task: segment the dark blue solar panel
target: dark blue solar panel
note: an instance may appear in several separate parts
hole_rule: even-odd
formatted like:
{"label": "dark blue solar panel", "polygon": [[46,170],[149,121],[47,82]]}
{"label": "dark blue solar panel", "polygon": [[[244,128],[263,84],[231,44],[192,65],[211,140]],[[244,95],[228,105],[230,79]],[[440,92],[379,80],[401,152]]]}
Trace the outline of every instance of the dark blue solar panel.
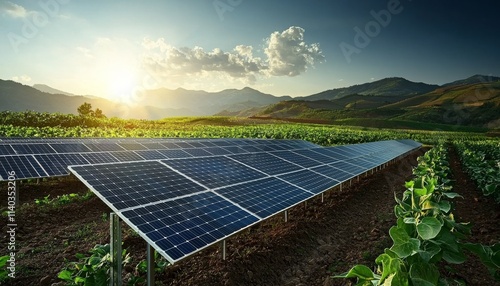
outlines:
{"label": "dark blue solar panel", "polygon": [[196,158],[170,160],[161,161],[173,168],[193,179],[210,188],[214,188],[261,178],[266,175],[238,163],[226,157],[208,157],[206,158]]}
{"label": "dark blue solar panel", "polygon": [[183,150],[179,149],[171,149],[167,150],[156,150],[168,158],[187,158],[192,157],[191,155]]}
{"label": "dark blue solar panel", "polygon": [[242,149],[237,146],[224,146],[226,147],[221,147],[224,149],[228,151],[233,154],[241,154],[248,153],[248,151]]}
{"label": "dark blue solar panel", "polygon": [[336,147],[325,147],[323,151],[321,153],[335,159],[336,161],[339,160],[344,160],[350,158],[348,155],[344,154],[341,154],[344,152],[338,152]]}
{"label": "dark blue solar panel", "polygon": [[201,142],[189,142],[189,145],[193,146],[189,148],[202,148],[207,146],[205,145]]}
{"label": "dark blue solar panel", "polygon": [[233,154],[230,151],[221,147],[207,147],[203,149],[213,155],[222,155]]}
{"label": "dark blue solar panel", "polygon": [[326,165],[324,166],[323,166],[311,168],[311,170],[318,173],[340,182],[342,182],[350,179],[354,177],[355,177],[355,175],[348,173],[336,168]]}
{"label": "dark blue solar panel", "polygon": [[339,161],[328,165],[334,167],[343,171],[346,172],[356,175],[362,174],[362,173],[366,172],[368,168],[363,168],[356,165],[354,165],[345,161]]}
{"label": "dark blue solar panel", "polygon": [[298,186],[316,194],[323,192],[339,184],[340,182],[329,178],[309,170],[302,170],[297,172],[286,174],[277,177],[290,183]]}
{"label": "dark blue solar panel", "polygon": [[231,158],[239,162],[243,163],[269,175],[273,175],[285,173],[301,169],[301,167],[283,160],[278,157],[272,155],[268,153],[255,153],[251,154],[244,154],[234,155],[228,156]]}
{"label": "dark blue solar panel", "polygon": [[146,142],[141,144],[148,149],[155,150],[161,149],[165,149],[167,148],[158,142]]}
{"label": "dark blue solar panel", "polygon": [[135,161],[139,161],[143,160],[143,158],[132,151],[120,151],[116,152],[111,152],[109,153],[119,161],[122,162]]}
{"label": "dark blue solar panel", "polygon": [[0,145],[0,155],[15,155],[16,153],[13,148],[9,145]]}
{"label": "dark blue solar panel", "polygon": [[375,163],[367,158],[367,156],[362,156],[364,157],[360,157],[352,159],[346,160],[346,162],[359,166],[367,170],[371,169],[379,165],[378,163]]}
{"label": "dark blue solar panel", "polygon": [[33,178],[46,177],[47,175],[44,171],[31,155],[20,155],[18,156],[4,156],[0,157],[0,176],[3,180],[7,180],[9,176],[9,172],[14,171],[16,175],[16,179],[22,179]]}
{"label": "dark blue solar panel", "polygon": [[181,149],[181,147],[175,143],[173,142],[161,142],[159,143],[165,147],[162,149]]}
{"label": "dark blue solar panel", "polygon": [[194,148],[194,146],[189,143],[185,142],[176,142],[175,144],[181,148],[184,149],[190,148]]}
{"label": "dark blue solar panel", "polygon": [[122,143],[118,143],[123,149],[128,150],[143,150],[148,149],[143,145],[138,143],[128,142],[120,142]]}
{"label": "dark blue solar panel", "polygon": [[39,154],[56,153],[56,151],[55,150],[51,148],[49,144],[42,143],[38,143],[36,144],[13,144],[11,145],[14,150],[15,150],[17,154]]}
{"label": "dark blue solar panel", "polygon": [[270,153],[286,160],[303,167],[306,168],[317,166],[323,164],[320,162],[290,151],[279,151]]}
{"label": "dark blue solar panel", "polygon": [[109,163],[118,162],[118,159],[117,159],[109,153],[105,152],[102,152],[98,153],[82,153],[81,156],[91,164]]}
{"label": "dark blue solar panel", "polygon": [[124,151],[124,149],[122,147],[115,143],[86,143],[84,144],[94,152],[109,151]]}
{"label": "dark blue solar panel", "polygon": [[194,157],[212,156],[212,154],[208,152],[203,149],[184,149],[184,151]]}
{"label": "dark blue solar panel", "polygon": [[211,192],[194,195],[170,201],[142,207],[123,212],[122,215],[137,226],[138,230],[156,246],[167,254],[171,262],[177,261],[203,248],[227,237],[240,230],[249,226],[258,221],[256,217]]}
{"label": "dark blue solar panel", "polygon": [[57,143],[51,143],[50,146],[58,153],[74,153],[91,152],[91,150],[87,147],[81,143],[61,143],[55,144]]}
{"label": "dark blue solar panel", "polygon": [[228,199],[262,218],[268,217],[284,210],[313,196],[313,194],[300,189],[276,178],[271,177],[260,180],[222,188],[216,191],[218,193]]}
{"label": "dark blue solar panel", "polygon": [[81,165],[88,164],[88,161],[85,160],[81,154],[43,154],[39,155],[35,155],[35,158],[40,164],[49,176],[60,176],[69,175],[68,166],[73,165]]}
{"label": "dark blue solar panel", "polygon": [[330,157],[308,149],[303,149],[301,150],[294,150],[293,152],[304,156],[317,161],[324,163],[330,163],[334,161],[336,161]]}
{"label": "dark blue solar panel", "polygon": [[110,204],[118,210],[137,206],[157,201],[176,198],[177,197],[191,194],[206,190],[204,188],[157,161],[144,161],[140,162],[120,163],[111,164],[80,166],[71,167],[72,171],[77,173],[88,186],[92,186],[93,189]]}
{"label": "dark blue solar panel", "polygon": [[247,145],[242,145],[237,147],[243,150],[247,153],[251,153],[260,152],[264,151],[261,146]]}
{"label": "dark blue solar panel", "polygon": [[156,150],[139,150],[134,152],[143,158],[143,159],[148,160],[153,160],[166,159],[168,158]]}

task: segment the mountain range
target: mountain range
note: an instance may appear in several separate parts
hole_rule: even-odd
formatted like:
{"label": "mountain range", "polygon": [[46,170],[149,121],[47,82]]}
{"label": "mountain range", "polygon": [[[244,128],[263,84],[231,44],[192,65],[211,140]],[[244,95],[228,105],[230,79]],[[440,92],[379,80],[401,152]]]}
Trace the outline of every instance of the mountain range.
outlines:
{"label": "mountain range", "polygon": [[[249,116],[289,118],[313,118],[320,112],[324,118],[326,112],[336,111],[336,115],[330,114],[328,119],[337,119],[339,111],[344,116],[363,116],[361,110],[371,110],[365,114],[384,114],[413,120],[418,119],[418,111],[428,114],[432,109],[448,108],[453,105],[455,109],[477,109],[486,106],[496,112],[500,105],[500,77],[475,75],[468,78],[455,81],[440,86],[436,85],[410,81],[400,77],[385,78],[380,80],[348,87],[333,89],[303,97],[275,96],[247,87],[240,89],[228,89],[218,92],[208,92],[200,90],[188,90],[180,88],[173,90],[164,88],[144,91],[134,98],[134,104],[128,105],[93,96],[76,95],[41,84],[30,86],[7,80],[0,80],[0,111],[5,110],[17,111],[32,110],[44,112],[76,113],[77,107],[87,101],[94,107],[99,108],[109,117],[153,119],[175,116],[223,115],[238,116]],[[494,114],[476,124],[482,125],[495,123],[499,116]]]}

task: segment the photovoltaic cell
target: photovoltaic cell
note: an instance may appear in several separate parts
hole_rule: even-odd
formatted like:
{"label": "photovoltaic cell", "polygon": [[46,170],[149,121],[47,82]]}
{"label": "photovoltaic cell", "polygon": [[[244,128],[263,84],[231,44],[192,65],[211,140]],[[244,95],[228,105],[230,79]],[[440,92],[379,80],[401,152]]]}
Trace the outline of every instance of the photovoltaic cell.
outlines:
{"label": "photovoltaic cell", "polygon": [[115,143],[86,143],[84,144],[94,152],[109,151],[124,151],[124,149],[122,147]]}
{"label": "photovoltaic cell", "polygon": [[261,178],[265,176],[264,174],[254,170],[225,157],[209,157],[205,158],[200,158],[178,159],[161,161],[176,170],[210,188],[214,188]]}
{"label": "photovoltaic cell", "polygon": [[313,193],[318,194],[327,190],[341,183],[340,182],[329,178],[309,170],[301,170],[301,171],[285,174],[277,177],[290,183],[298,186]]}
{"label": "photovoltaic cell", "polygon": [[15,150],[17,154],[42,154],[51,153],[55,153],[57,152],[48,145],[49,144],[40,143],[38,144],[13,144],[11,145],[14,150]]}
{"label": "photovoltaic cell", "polygon": [[75,165],[88,164],[81,154],[40,154],[38,155],[34,155],[36,159],[49,176],[60,176],[69,175],[69,171],[68,166]]}
{"label": "photovoltaic cell", "polygon": [[283,160],[278,157],[272,155],[267,153],[255,153],[253,154],[244,154],[234,155],[228,156],[231,158],[246,165],[250,166],[260,171],[270,175],[275,175],[289,172],[301,169],[301,167]]}
{"label": "photovoltaic cell", "polygon": [[15,155],[16,153],[13,148],[9,145],[0,145],[0,155]]}
{"label": "photovoltaic cell", "polygon": [[317,166],[323,164],[320,162],[290,151],[279,151],[278,152],[274,152],[270,153],[272,154],[286,160],[298,165],[302,166],[303,168],[307,168]]}
{"label": "photovoltaic cell", "polygon": [[304,156],[314,160],[318,161],[322,163],[330,163],[334,161],[332,158],[314,151],[307,149],[302,149],[298,150],[294,150],[293,152]]}
{"label": "photovoltaic cell", "polygon": [[135,161],[139,161],[143,160],[143,158],[132,151],[120,151],[116,152],[111,152],[109,153],[119,161],[122,162]]}
{"label": "photovoltaic cell", "polygon": [[184,151],[194,157],[212,156],[212,154],[203,149],[184,149]]}
{"label": "photovoltaic cell", "polygon": [[91,150],[87,147],[81,143],[56,143],[58,144],[51,143],[50,146],[58,153],[74,153],[91,152]]}
{"label": "photovoltaic cell", "polygon": [[168,158],[156,150],[137,150],[139,151],[135,151],[135,153],[142,157],[145,160],[153,160],[166,159]]}
{"label": "photovoltaic cell", "polygon": [[44,171],[31,155],[19,155],[17,156],[4,156],[0,157],[0,176],[3,180],[7,180],[9,176],[9,172],[14,171],[16,175],[16,179],[24,179],[33,178],[46,177],[47,175]]}
{"label": "photovoltaic cell", "polygon": [[288,208],[313,196],[313,194],[300,189],[276,178],[271,177],[260,180],[237,185],[231,186],[216,190],[215,192],[236,203],[246,209],[262,218],[266,218]]}
{"label": "photovoltaic cell", "polygon": [[311,170],[318,173],[328,177],[332,179],[337,180],[341,182],[348,180],[354,177],[355,177],[355,175],[348,173],[336,168],[326,165],[323,166],[311,168]]}
{"label": "photovoltaic cell", "polygon": [[118,159],[117,159],[109,153],[107,152],[99,152],[95,153],[82,153],[81,156],[91,164],[111,163],[118,162]]}
{"label": "photovoltaic cell", "polygon": [[363,168],[352,164],[345,161],[339,161],[328,165],[341,170],[349,173],[356,175],[359,175],[367,171],[367,168]]}
{"label": "photovoltaic cell", "polygon": [[123,212],[122,215],[137,226],[138,230],[159,248],[165,252],[171,262],[177,261],[240,230],[258,221],[256,217],[211,192],[194,195],[170,201],[142,207]]}
{"label": "photovoltaic cell", "polygon": [[146,142],[141,144],[148,149],[154,150],[165,149],[167,148],[158,142]]}
{"label": "photovoltaic cell", "polygon": [[122,143],[117,143],[125,150],[143,150],[148,149],[143,145],[138,143],[128,142],[120,142]]}
{"label": "photovoltaic cell", "polygon": [[233,154],[230,151],[225,149],[221,147],[207,147],[203,149],[213,155],[222,155]]}
{"label": "photovoltaic cell", "polygon": [[206,190],[204,188],[157,161],[144,161],[140,162],[120,163],[100,165],[72,166],[70,169],[77,173],[83,182],[94,189],[104,199],[118,210],[135,207],[157,201],[172,199],[177,197],[191,194]]}
{"label": "photovoltaic cell", "polygon": [[191,155],[183,150],[179,149],[169,149],[167,150],[156,150],[160,153],[168,158],[187,158],[192,157]]}

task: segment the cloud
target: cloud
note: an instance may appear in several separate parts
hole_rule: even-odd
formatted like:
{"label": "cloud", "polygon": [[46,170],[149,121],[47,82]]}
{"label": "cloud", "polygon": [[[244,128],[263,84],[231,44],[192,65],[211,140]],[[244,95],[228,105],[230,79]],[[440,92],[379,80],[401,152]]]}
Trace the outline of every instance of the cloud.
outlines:
{"label": "cloud", "polygon": [[306,71],[307,67],[314,66],[314,62],[321,62],[324,58],[318,43],[314,43],[308,46],[304,41],[304,29],[300,27],[295,27],[293,26],[282,32],[274,32],[267,40],[267,46],[265,49],[265,53],[267,57],[268,70],[269,74],[276,76],[296,76]]}
{"label": "cloud", "polygon": [[23,75],[19,76],[15,76],[11,78],[11,80],[21,83],[26,83],[31,81],[31,77],[30,77],[26,75]]}
{"label": "cloud", "polygon": [[0,1],[0,11],[14,18],[25,18],[30,12],[27,11],[23,6],[7,1]]}
{"label": "cloud", "polygon": [[144,39],[142,45],[146,52],[142,61],[146,70],[156,78],[165,78],[193,76],[206,77],[215,77],[239,81],[252,84],[256,82],[258,77],[283,76],[297,76],[324,59],[318,44],[307,45],[304,41],[304,34],[305,30],[299,27],[291,27],[284,31],[272,33],[266,41],[266,46],[264,51],[265,59],[254,55],[254,47],[245,45],[238,45],[230,51],[226,51],[216,48],[210,51],[206,51],[201,47],[188,48],[184,47],[179,48],[168,45],[162,37],[156,40]]}

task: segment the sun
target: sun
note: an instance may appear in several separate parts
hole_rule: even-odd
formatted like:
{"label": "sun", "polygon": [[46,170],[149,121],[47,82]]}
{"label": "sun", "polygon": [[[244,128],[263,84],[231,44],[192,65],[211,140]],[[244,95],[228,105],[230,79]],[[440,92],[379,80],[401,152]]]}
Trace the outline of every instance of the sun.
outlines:
{"label": "sun", "polygon": [[115,100],[120,101],[129,101],[133,96],[136,91],[137,87],[137,75],[132,69],[128,69],[124,67],[114,69],[109,73],[108,78],[108,88],[110,97]]}

